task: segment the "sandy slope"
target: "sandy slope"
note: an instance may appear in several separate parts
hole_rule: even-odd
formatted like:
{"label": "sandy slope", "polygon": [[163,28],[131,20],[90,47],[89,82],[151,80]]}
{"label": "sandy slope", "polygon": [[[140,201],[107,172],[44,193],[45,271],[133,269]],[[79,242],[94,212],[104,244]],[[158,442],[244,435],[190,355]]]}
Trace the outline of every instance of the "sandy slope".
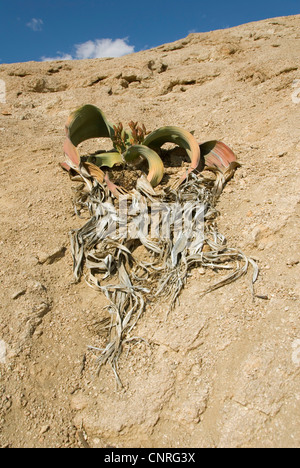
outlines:
{"label": "sandy slope", "polygon": [[[0,104],[0,266],[0,446],[5,447],[76,447],[88,444],[92,447],[208,447],[300,447],[300,344],[299,311],[300,282],[299,215],[300,100],[297,93],[300,77],[300,16],[267,20],[222,31],[189,35],[186,39],[121,58],[66,62],[0,65],[0,78],[6,82],[6,103]],[[219,226],[229,242],[257,260],[262,271],[255,291],[266,298],[253,301],[248,287],[249,277],[202,298],[199,291],[215,279],[216,274],[197,270],[192,273],[179,305],[166,320],[164,303],[154,311],[147,310],[134,333],[147,341],[125,349],[120,362],[120,373],[125,388],[116,392],[114,376],[108,367],[95,377],[95,355],[86,349],[88,345],[101,346],[105,341],[98,333],[98,324],[105,313],[106,300],[83,283],[72,284],[72,264],[68,236],[69,230],[81,226],[83,221],[74,216],[72,205],[72,183],[57,165],[63,158],[64,123],[72,109],[86,103],[99,105],[111,121],[139,120],[150,130],[163,125],[178,125],[194,132],[198,140],[222,139],[234,149],[242,166],[221,197]]]}

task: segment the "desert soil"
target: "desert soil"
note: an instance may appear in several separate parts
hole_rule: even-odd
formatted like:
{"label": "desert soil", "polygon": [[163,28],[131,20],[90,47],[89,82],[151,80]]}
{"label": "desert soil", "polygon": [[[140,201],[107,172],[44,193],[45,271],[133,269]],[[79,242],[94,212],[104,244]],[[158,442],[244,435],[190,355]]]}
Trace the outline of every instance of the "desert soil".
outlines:
{"label": "desert soil", "polygon": [[[300,16],[291,16],[243,25],[232,29],[190,35],[182,40],[120,58],[79,61],[8,64],[0,64],[0,79],[6,83],[6,103],[0,103],[0,219],[0,447],[35,447],[300,447],[300,330],[299,326],[300,266],[299,230],[300,226],[299,164],[300,144]],[[72,203],[75,184],[58,165],[63,159],[64,126],[69,113],[85,103],[95,104],[103,110],[110,121],[127,123],[131,120],[143,122],[149,131],[164,125],[176,125],[194,132],[198,142],[216,139],[224,141],[235,151],[242,166],[227,186],[219,201],[219,228],[232,246],[239,248],[258,262],[261,271],[255,291],[260,298],[253,299],[249,287],[250,275],[202,298],[201,291],[218,278],[218,273],[197,269],[192,272],[179,304],[166,318],[166,304],[160,303],[155,310],[146,310],[133,333],[145,340],[126,344],[119,363],[123,388],[118,390],[110,366],[95,375],[97,354],[87,346],[102,347],[106,340],[99,332],[99,323],[105,315],[106,298],[83,282],[73,283],[69,231],[82,225],[84,221],[75,216]],[[105,142],[99,141],[84,149],[105,148]]]}

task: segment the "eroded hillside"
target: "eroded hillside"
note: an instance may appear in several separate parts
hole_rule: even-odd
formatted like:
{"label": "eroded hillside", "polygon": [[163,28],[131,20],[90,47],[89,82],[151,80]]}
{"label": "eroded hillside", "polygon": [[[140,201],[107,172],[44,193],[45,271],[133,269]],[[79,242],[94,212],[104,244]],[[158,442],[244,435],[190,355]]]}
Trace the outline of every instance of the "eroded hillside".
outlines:
{"label": "eroded hillside", "polygon": [[[0,79],[6,83],[6,103],[0,103],[0,252],[0,446],[5,447],[286,447],[298,447],[300,443],[300,400],[299,381],[300,359],[299,298],[300,248],[299,242],[300,214],[299,175],[300,141],[300,16],[266,20],[226,30],[191,35],[177,42],[116,59],[0,65]],[[71,111],[85,103],[96,104],[114,122],[140,121],[150,130],[166,125],[176,125],[192,131],[199,142],[215,139],[222,140],[234,150],[242,166],[227,186],[219,202],[219,228],[231,244],[257,260],[261,271],[256,286],[257,298],[253,302],[248,277],[201,298],[200,291],[216,279],[216,273],[201,269],[193,270],[178,306],[166,317],[165,304],[146,310],[135,330],[135,335],[145,339],[133,345],[127,344],[118,364],[124,388],[118,391],[111,368],[103,368],[98,378],[95,372],[97,354],[88,349],[89,345],[101,348],[106,340],[99,333],[99,323],[105,314],[106,299],[83,282],[74,285],[68,232],[84,223],[74,215],[72,187],[77,187],[57,164],[63,160],[64,125]],[[84,151],[96,149],[87,143]]]}

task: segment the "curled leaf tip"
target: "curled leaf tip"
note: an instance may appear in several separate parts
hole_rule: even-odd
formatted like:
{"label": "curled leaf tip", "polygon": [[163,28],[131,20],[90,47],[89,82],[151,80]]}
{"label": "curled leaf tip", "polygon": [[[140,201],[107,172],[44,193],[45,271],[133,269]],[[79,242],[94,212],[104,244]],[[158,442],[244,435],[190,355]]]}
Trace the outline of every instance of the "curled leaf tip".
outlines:
{"label": "curled leaf tip", "polygon": [[[201,154],[199,145],[193,135],[187,131],[181,128],[174,126],[166,126],[158,129],[148,135],[143,142],[143,145],[147,146],[153,149],[161,148],[165,143],[173,143],[185,149],[188,155],[191,162],[190,167],[187,173],[190,173],[198,168],[201,163]],[[187,175],[186,173],[180,181],[179,185],[186,179]]]}
{"label": "curled leaf tip", "polygon": [[149,170],[147,178],[153,187],[156,187],[161,181],[163,177],[164,173],[164,166],[162,161],[158,154],[154,151],[146,146],[142,145],[133,145],[123,154],[124,162],[131,164],[135,164],[140,163],[140,159],[141,157],[148,162]]}
{"label": "curled leaf tip", "polygon": [[200,149],[205,161],[205,167],[215,167],[223,171],[233,162],[239,165],[236,156],[232,150],[224,143],[220,141],[215,140],[209,141],[204,143],[200,145]]}

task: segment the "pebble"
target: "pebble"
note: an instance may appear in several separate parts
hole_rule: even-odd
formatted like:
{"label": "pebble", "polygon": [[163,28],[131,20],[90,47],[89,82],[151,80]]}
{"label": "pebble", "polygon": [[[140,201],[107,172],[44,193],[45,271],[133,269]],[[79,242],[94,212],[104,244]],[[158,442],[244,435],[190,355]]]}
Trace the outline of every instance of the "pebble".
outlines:
{"label": "pebble", "polygon": [[20,289],[22,290],[18,290],[12,294],[11,298],[14,300],[15,300],[22,296],[26,293],[26,289]]}
{"label": "pebble", "polygon": [[50,426],[49,425],[46,425],[42,426],[42,427],[40,431],[40,435],[42,435],[49,431],[50,430]]}
{"label": "pebble", "polygon": [[197,269],[199,275],[205,275],[206,271],[205,268],[201,267],[199,269],[198,267],[198,271]]}
{"label": "pebble", "polygon": [[260,227],[258,226],[257,226],[253,229],[252,233],[252,237],[254,241],[256,241],[260,238],[262,231]]}
{"label": "pebble", "polygon": [[66,251],[66,247],[62,246],[64,247],[59,247],[50,253],[40,252],[38,255],[38,262],[41,264],[51,264],[59,260],[64,257]]}
{"label": "pebble", "polygon": [[4,116],[10,116],[13,114],[8,110],[4,110],[0,113]]}
{"label": "pebble", "polygon": [[35,291],[46,292],[47,290],[46,286],[45,286],[41,283],[37,281],[34,281],[31,283],[32,287]]}

